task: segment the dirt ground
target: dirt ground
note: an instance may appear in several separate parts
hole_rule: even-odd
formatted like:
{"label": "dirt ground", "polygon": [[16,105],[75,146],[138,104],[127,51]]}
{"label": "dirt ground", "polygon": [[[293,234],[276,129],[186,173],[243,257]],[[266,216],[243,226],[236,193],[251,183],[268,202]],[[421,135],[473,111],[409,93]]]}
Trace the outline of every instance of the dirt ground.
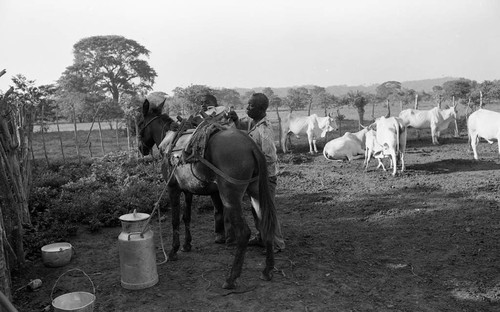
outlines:
{"label": "dirt ground", "polygon": [[[94,311],[428,311],[500,311],[500,211],[499,207],[500,167],[497,144],[479,143],[480,161],[474,161],[465,136],[454,138],[448,135],[441,139],[442,145],[432,146],[429,136],[408,141],[406,160],[407,170],[395,177],[381,170],[375,170],[376,162],[372,162],[367,172],[362,168],[363,159],[350,162],[328,162],[321,154],[310,156],[304,143],[291,154],[281,155],[277,194],[278,211],[286,241],[286,249],[276,255],[276,270],[272,281],[266,283],[258,278],[265,259],[260,248],[250,247],[246,256],[243,272],[236,290],[230,291],[220,288],[232,260],[233,249],[213,243],[212,214],[207,198],[195,197],[192,227],[194,248],[190,253],[179,253],[179,260],[158,265],[159,283],[151,288],[132,291],[121,287],[117,240],[121,228],[106,229],[95,235],[80,230],[80,235],[71,242],[78,253],[68,266],[60,268],[46,268],[39,261],[14,280],[14,290],[35,278],[41,278],[44,284],[37,292],[22,289],[15,292],[15,304],[19,311],[39,311],[51,305],[51,291],[53,297],[71,291],[93,292],[89,280],[80,274],[65,274],[54,288],[57,278],[71,268],[79,268],[85,271],[93,282],[97,298]],[[169,214],[159,227],[156,217],[154,224],[158,263],[164,260],[159,237],[160,233],[167,251],[171,243],[170,218]],[[248,200],[245,205],[247,219],[253,229]]]}

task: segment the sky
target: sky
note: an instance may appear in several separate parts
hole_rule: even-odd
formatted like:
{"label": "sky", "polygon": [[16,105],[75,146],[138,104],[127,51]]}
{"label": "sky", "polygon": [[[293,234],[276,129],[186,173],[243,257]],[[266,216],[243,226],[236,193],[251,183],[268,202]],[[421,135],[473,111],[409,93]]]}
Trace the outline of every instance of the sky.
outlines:
{"label": "sky", "polygon": [[0,91],[5,92],[12,83],[11,76],[22,74],[39,85],[54,83],[66,68],[73,64],[73,45],[83,38],[104,35],[119,35],[136,41],[151,51],[147,62],[157,73],[153,91],[162,91],[171,95],[174,88],[198,84],[219,88],[295,87],[305,85],[329,86],[336,85],[368,85],[381,83],[390,80],[405,81],[449,77],[461,77],[479,81],[500,79],[500,1],[496,0],[271,0],[140,0],[0,0],[0,69],[6,69],[8,73],[0,78]]}

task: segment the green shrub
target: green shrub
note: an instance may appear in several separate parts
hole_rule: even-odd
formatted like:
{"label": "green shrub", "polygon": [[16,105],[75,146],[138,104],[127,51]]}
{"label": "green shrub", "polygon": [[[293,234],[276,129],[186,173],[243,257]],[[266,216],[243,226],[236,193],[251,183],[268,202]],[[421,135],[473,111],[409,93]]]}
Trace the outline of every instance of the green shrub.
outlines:
{"label": "green shrub", "polygon": [[[76,159],[64,162],[52,162],[50,166],[39,164],[33,170],[33,186],[30,196],[29,204],[32,220],[32,225],[26,229],[25,243],[30,255],[39,253],[39,248],[45,244],[57,241],[66,240],[75,233],[77,228],[83,226],[91,232],[99,231],[102,227],[120,226],[119,216],[135,211],[150,213],[165,187],[160,170],[161,165],[150,158],[130,159],[127,152],[109,153],[103,158],[88,160],[80,162]],[[166,205],[167,197],[164,193],[161,204],[162,208]]]}

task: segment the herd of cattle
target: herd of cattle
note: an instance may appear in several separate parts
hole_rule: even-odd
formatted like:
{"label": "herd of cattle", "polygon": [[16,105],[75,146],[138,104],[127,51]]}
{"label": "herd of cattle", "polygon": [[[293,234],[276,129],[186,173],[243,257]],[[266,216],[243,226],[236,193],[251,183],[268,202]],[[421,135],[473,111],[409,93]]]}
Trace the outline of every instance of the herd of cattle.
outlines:
{"label": "herd of cattle", "polygon": [[[329,141],[324,147],[323,154],[326,159],[340,161],[364,158],[365,171],[368,167],[369,162],[372,157],[379,160],[377,168],[381,167],[386,170],[382,162],[382,158],[389,158],[392,175],[396,174],[397,166],[401,164],[401,172],[405,170],[404,158],[407,136],[407,128],[424,129],[431,129],[432,144],[439,144],[438,139],[441,131],[446,130],[453,121],[455,125],[455,135],[458,136],[457,115],[456,105],[446,109],[435,108],[428,110],[407,109],[400,112],[399,117],[379,117],[371,124],[354,133],[347,132],[342,136]],[[294,116],[290,114],[284,123],[281,143],[283,151],[287,152],[287,143],[290,139],[290,135],[306,134],[308,139],[310,153],[318,153],[316,140],[321,137],[325,137],[327,132],[337,130],[335,119],[331,116],[319,117],[315,114],[308,116]],[[469,141],[474,154],[474,159],[478,160],[477,147],[480,138],[485,139],[489,144],[500,140],[500,113],[484,109],[479,109],[471,114],[468,118],[467,123]]]}

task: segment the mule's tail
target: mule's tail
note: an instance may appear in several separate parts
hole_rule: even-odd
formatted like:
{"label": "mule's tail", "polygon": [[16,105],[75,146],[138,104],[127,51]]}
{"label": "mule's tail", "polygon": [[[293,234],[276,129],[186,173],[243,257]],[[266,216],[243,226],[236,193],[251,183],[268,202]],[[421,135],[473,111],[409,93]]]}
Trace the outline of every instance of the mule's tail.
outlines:
{"label": "mule's tail", "polygon": [[259,205],[261,210],[260,231],[261,237],[264,242],[273,242],[277,220],[276,207],[270,191],[266,160],[263,154],[258,149],[254,149],[253,153],[258,165],[259,182]]}

